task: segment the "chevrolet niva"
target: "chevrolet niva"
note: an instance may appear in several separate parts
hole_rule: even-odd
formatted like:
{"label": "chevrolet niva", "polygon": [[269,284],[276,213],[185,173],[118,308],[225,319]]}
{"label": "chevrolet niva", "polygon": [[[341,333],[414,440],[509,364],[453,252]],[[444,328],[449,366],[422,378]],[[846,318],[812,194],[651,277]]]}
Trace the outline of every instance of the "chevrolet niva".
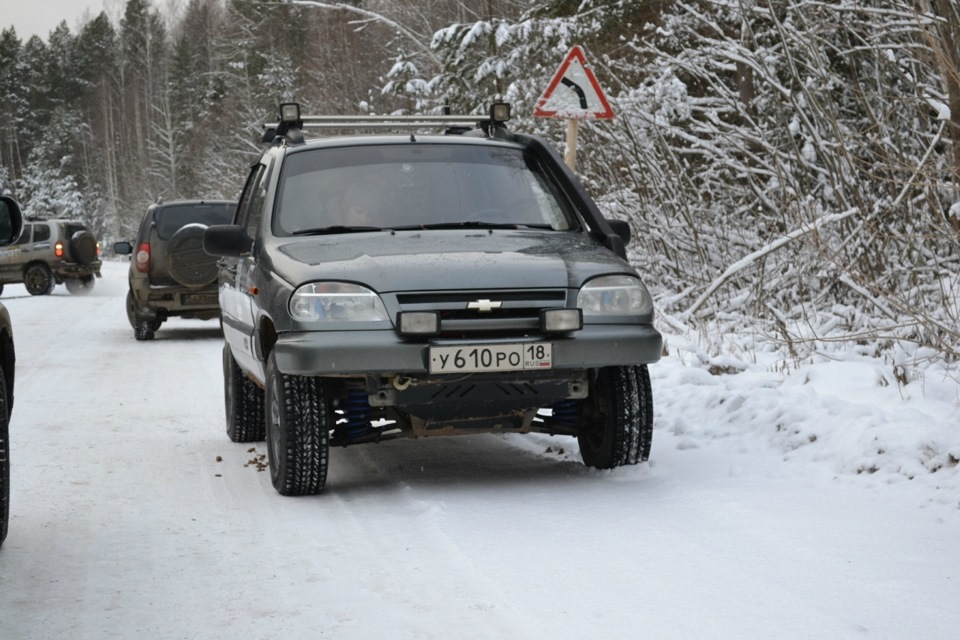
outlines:
{"label": "chevrolet niva", "polygon": [[[227,434],[235,442],[266,441],[272,484],[283,495],[315,494],[324,490],[330,447],[380,442],[393,438],[486,433],[542,433],[576,438],[584,464],[601,469],[637,464],[649,457],[653,420],[649,364],[660,360],[663,339],[654,326],[654,305],[641,277],[625,258],[630,227],[623,221],[607,220],[556,151],[541,138],[508,131],[509,104],[497,103],[483,116],[301,116],[297,103],[286,103],[278,123],[266,125],[267,148],[249,174],[232,224],[208,226],[203,239],[205,251],[220,257],[219,293],[225,342],[223,358]],[[304,138],[304,129],[347,130],[347,134]],[[403,132],[363,134],[357,130],[387,127]]]}

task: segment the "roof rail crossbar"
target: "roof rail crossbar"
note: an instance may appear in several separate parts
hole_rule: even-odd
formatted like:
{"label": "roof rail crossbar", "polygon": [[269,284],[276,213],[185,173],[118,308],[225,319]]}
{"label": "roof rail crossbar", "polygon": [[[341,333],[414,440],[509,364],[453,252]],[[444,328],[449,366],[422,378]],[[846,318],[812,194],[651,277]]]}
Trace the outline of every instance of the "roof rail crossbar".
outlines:
{"label": "roof rail crossbar", "polygon": [[488,115],[358,115],[300,115],[299,103],[285,103],[280,106],[280,122],[263,124],[265,132],[261,141],[268,144],[284,138],[294,144],[303,142],[302,130],[307,128],[324,129],[401,129],[446,128],[446,133],[463,133],[475,129],[481,129],[486,136],[501,135],[505,129],[503,124],[510,119],[510,105],[506,103],[492,103]]}
{"label": "roof rail crossbar", "polygon": [[[445,123],[406,122],[408,123],[388,122],[379,123],[373,122],[351,122],[345,121],[339,123],[335,122],[321,123],[314,123],[304,122],[304,129],[409,129],[428,128],[451,127],[462,127],[468,129],[475,128],[476,124],[462,121],[454,121]],[[268,129],[276,125],[268,124],[264,127]]]}
{"label": "roof rail crossbar", "polygon": [[[431,116],[340,116],[336,115],[320,116],[305,115],[300,117],[304,128],[383,128],[406,127],[436,127],[456,125],[473,127],[489,120],[487,116],[480,115],[472,116],[439,115]],[[280,123],[266,123],[263,128],[277,128]]]}

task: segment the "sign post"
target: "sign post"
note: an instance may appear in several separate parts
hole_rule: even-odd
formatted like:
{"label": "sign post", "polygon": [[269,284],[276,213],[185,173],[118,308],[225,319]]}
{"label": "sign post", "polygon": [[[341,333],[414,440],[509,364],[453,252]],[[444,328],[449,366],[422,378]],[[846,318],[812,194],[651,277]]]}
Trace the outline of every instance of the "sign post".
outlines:
{"label": "sign post", "polygon": [[575,162],[579,121],[585,119],[610,119],[614,117],[614,113],[588,64],[580,47],[575,45],[567,55],[544,92],[539,98],[534,113],[535,117],[564,118],[568,119],[565,161],[570,170],[575,170]]}

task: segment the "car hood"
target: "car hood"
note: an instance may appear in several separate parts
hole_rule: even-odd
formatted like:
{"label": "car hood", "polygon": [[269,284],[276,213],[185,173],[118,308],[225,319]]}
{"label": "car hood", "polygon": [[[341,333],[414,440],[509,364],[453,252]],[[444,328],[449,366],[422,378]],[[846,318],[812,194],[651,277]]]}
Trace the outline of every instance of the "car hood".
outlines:
{"label": "car hood", "polygon": [[579,287],[584,281],[595,275],[617,273],[636,273],[627,263],[583,233],[531,230],[433,230],[427,231],[370,232],[278,240],[273,267],[277,274],[293,285],[317,280],[338,280],[362,283],[381,293],[409,290],[447,290],[451,289]]}

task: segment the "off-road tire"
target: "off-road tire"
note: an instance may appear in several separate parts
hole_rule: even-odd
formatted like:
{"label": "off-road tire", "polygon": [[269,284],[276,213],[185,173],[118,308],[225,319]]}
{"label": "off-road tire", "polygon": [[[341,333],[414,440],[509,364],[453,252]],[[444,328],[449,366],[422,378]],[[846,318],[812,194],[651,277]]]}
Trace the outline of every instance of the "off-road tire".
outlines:
{"label": "off-road tire", "polygon": [[6,384],[3,370],[0,368],[0,546],[7,536],[10,504],[10,458],[9,435],[9,407]]}
{"label": "off-road tire", "polygon": [[74,262],[83,265],[93,264],[98,259],[97,246],[97,241],[94,235],[88,231],[83,230],[81,231],[76,231],[71,237],[69,241],[70,254]]}
{"label": "off-road tire", "polygon": [[24,284],[28,292],[32,295],[45,295],[51,293],[56,284],[55,280],[51,271],[47,265],[42,263],[35,263],[26,267],[24,274]]}
{"label": "off-road tire", "polygon": [[264,392],[237,364],[228,345],[223,345],[223,363],[226,429],[229,439],[234,442],[241,443],[261,441],[266,437],[264,406]]}
{"label": "off-road tire", "polygon": [[95,275],[86,275],[78,278],[68,278],[64,280],[65,285],[69,293],[75,295],[87,295],[93,290],[95,282]]}
{"label": "off-road tire", "polygon": [[167,251],[170,262],[170,274],[173,279],[180,284],[187,287],[201,287],[212,283],[218,278],[218,258],[207,253],[203,247],[203,237],[206,226],[197,222],[181,227],[170,240],[167,246]]}
{"label": "off-road tire", "polygon": [[136,313],[137,307],[135,303],[135,299],[132,291],[128,291],[128,294],[126,298],[126,312],[129,324],[130,324],[131,328],[136,329],[137,325]]}
{"label": "off-road tire", "polygon": [[277,370],[275,353],[271,353],[267,364],[265,402],[267,448],[272,484],[281,495],[294,496],[318,494],[323,490],[326,481],[329,451],[329,430],[331,422],[331,412],[327,402],[324,386],[319,378],[283,374]]}
{"label": "off-road tire", "polygon": [[600,469],[609,469],[621,466],[637,464],[649,458],[651,446],[653,419],[652,391],[647,365],[610,367],[601,369],[592,385],[590,396],[582,405],[581,420],[582,427],[577,439],[584,464]]}
{"label": "off-road tire", "polygon": [[154,321],[139,320],[134,327],[134,333],[136,341],[145,341],[154,340],[156,328]]}

